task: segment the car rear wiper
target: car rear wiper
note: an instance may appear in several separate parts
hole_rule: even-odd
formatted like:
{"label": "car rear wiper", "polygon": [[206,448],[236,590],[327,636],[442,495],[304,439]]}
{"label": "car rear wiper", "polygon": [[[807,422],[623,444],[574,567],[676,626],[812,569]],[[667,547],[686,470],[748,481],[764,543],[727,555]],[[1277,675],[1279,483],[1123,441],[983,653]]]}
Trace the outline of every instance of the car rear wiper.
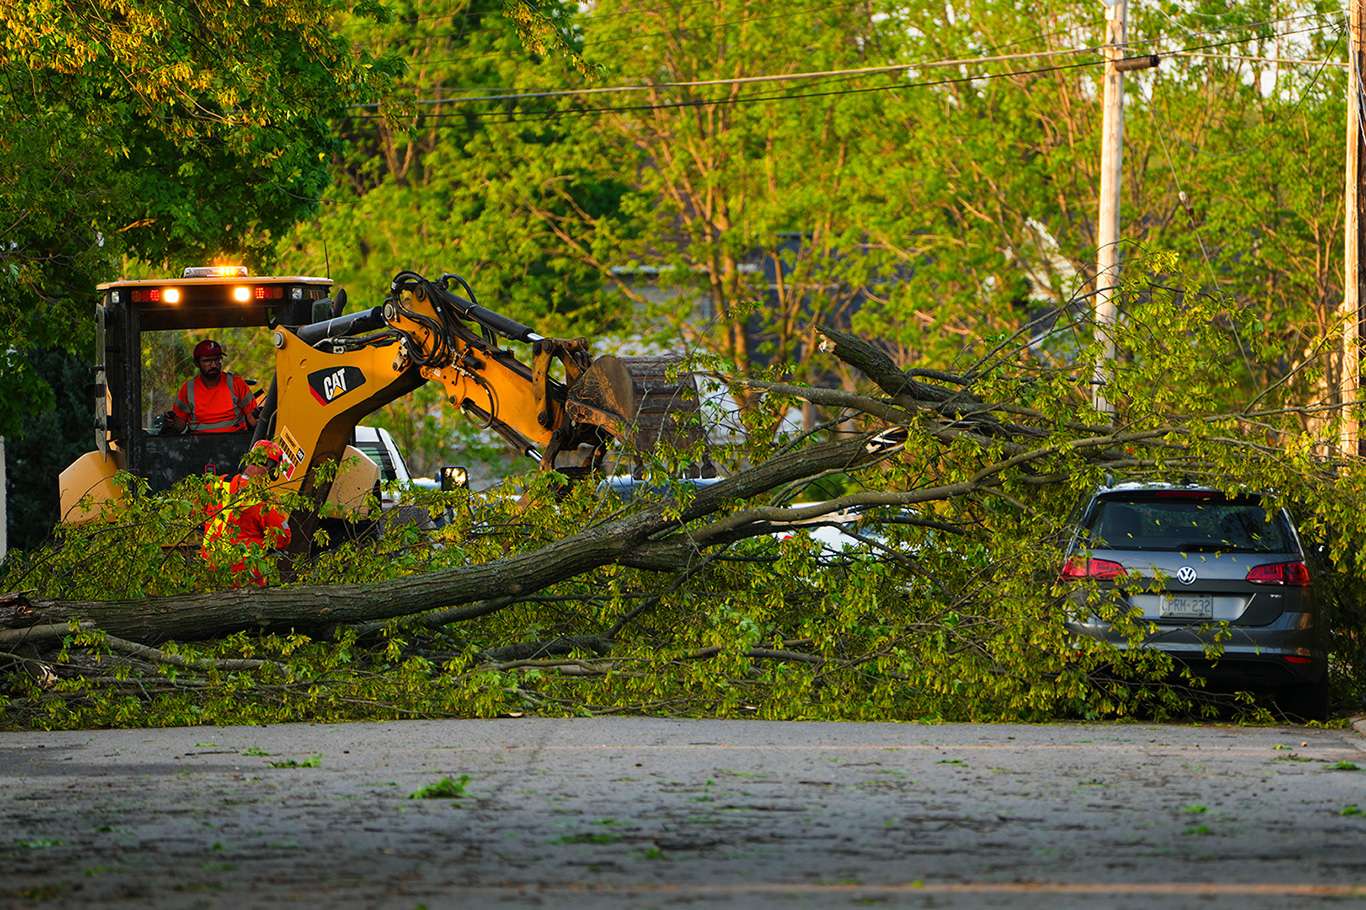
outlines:
{"label": "car rear wiper", "polygon": [[1230,544],[1207,542],[1209,541],[1202,541],[1200,542],[1190,542],[1177,545],[1175,549],[1179,551],[1208,552],[1235,551],[1241,549]]}

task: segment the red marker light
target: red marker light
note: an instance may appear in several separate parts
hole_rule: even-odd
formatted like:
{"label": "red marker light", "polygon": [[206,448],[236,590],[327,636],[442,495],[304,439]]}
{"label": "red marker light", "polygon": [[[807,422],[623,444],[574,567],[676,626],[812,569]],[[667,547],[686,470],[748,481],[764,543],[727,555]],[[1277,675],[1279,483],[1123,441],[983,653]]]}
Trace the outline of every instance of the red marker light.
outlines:
{"label": "red marker light", "polygon": [[1309,571],[1305,563],[1301,561],[1258,565],[1250,569],[1245,577],[1247,581],[1260,584],[1268,584],[1298,587],[1308,587],[1311,581]]}

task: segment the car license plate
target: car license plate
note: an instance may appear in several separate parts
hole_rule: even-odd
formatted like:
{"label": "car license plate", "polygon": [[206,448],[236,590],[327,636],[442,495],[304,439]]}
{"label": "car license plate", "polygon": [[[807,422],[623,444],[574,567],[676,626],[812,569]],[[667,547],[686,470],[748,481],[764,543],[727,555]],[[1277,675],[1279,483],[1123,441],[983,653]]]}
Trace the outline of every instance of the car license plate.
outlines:
{"label": "car license plate", "polygon": [[1160,616],[1175,618],[1212,619],[1213,615],[1213,604],[1211,595],[1162,595],[1159,605]]}

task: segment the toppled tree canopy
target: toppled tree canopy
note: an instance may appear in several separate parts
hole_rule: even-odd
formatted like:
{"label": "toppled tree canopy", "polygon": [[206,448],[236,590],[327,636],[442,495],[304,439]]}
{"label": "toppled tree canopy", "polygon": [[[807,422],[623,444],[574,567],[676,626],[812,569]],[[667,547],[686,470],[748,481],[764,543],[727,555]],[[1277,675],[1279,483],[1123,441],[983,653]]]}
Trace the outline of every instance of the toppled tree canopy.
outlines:
{"label": "toppled tree canopy", "polygon": [[[1133,479],[1197,480],[1228,490],[1265,490],[1296,513],[1302,533],[1323,543],[1341,578],[1359,578],[1364,496],[1360,474],[1317,454],[1335,429],[1322,406],[1281,401],[1273,388],[1242,404],[1229,402],[1231,338],[1211,305],[1146,289],[1132,300],[1108,397],[1120,405],[1112,423],[1089,408],[1090,329],[1060,320],[1040,338],[1009,338],[958,371],[900,370],[880,346],[829,328],[824,349],[868,379],[856,390],[731,378],[767,410],[746,415],[759,427],[801,400],[816,405],[826,421],[808,432],[765,439],[734,453],[727,479],[703,488],[660,481],[655,491],[623,502],[584,483],[556,496],[554,476],[529,477],[522,505],[492,496],[449,494],[430,505],[452,519],[437,532],[402,527],[378,540],[348,540],[291,567],[289,582],[232,591],[196,555],[198,524],[189,485],[166,498],[137,496],[120,526],[64,529],[50,546],[10,562],[0,618],[0,663],[10,723],[47,725],[256,721],[310,718],[631,710],[798,717],[1044,717],[1062,714],[1106,715],[1179,708],[1188,689],[1132,685],[1166,678],[1172,665],[1159,653],[1077,644],[1066,630],[1066,597],[1056,577],[1072,509],[1110,473]],[[867,545],[837,556],[824,552],[804,530],[856,507],[868,512],[852,529]],[[1356,639],[1343,633],[1335,644],[1340,685],[1356,685]],[[1334,610],[1354,623],[1356,603],[1339,597]]]}

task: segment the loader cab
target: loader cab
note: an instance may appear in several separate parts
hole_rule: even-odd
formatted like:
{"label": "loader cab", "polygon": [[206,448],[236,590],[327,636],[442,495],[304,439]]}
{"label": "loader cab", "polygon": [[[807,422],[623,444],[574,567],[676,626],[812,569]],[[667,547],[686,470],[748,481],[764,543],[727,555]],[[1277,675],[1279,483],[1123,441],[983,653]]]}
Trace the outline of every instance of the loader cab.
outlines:
{"label": "loader cab", "polygon": [[[163,491],[190,474],[234,472],[252,440],[252,431],[205,434],[165,434],[158,418],[172,404],[182,382],[198,373],[190,353],[194,338],[236,338],[237,353],[230,343],[223,369],[254,383],[251,391],[262,396],[271,385],[274,364],[270,340],[273,325],[305,325],[332,308],[330,279],[303,276],[273,277],[250,276],[243,266],[187,269],[180,278],[117,281],[100,285],[96,309],[97,358],[93,396],[95,450],[79,458],[61,476],[62,521],[93,517],[93,507],[114,496],[110,480],[119,469],[146,478],[152,491]],[[256,352],[254,365],[247,362],[245,347]]]}

